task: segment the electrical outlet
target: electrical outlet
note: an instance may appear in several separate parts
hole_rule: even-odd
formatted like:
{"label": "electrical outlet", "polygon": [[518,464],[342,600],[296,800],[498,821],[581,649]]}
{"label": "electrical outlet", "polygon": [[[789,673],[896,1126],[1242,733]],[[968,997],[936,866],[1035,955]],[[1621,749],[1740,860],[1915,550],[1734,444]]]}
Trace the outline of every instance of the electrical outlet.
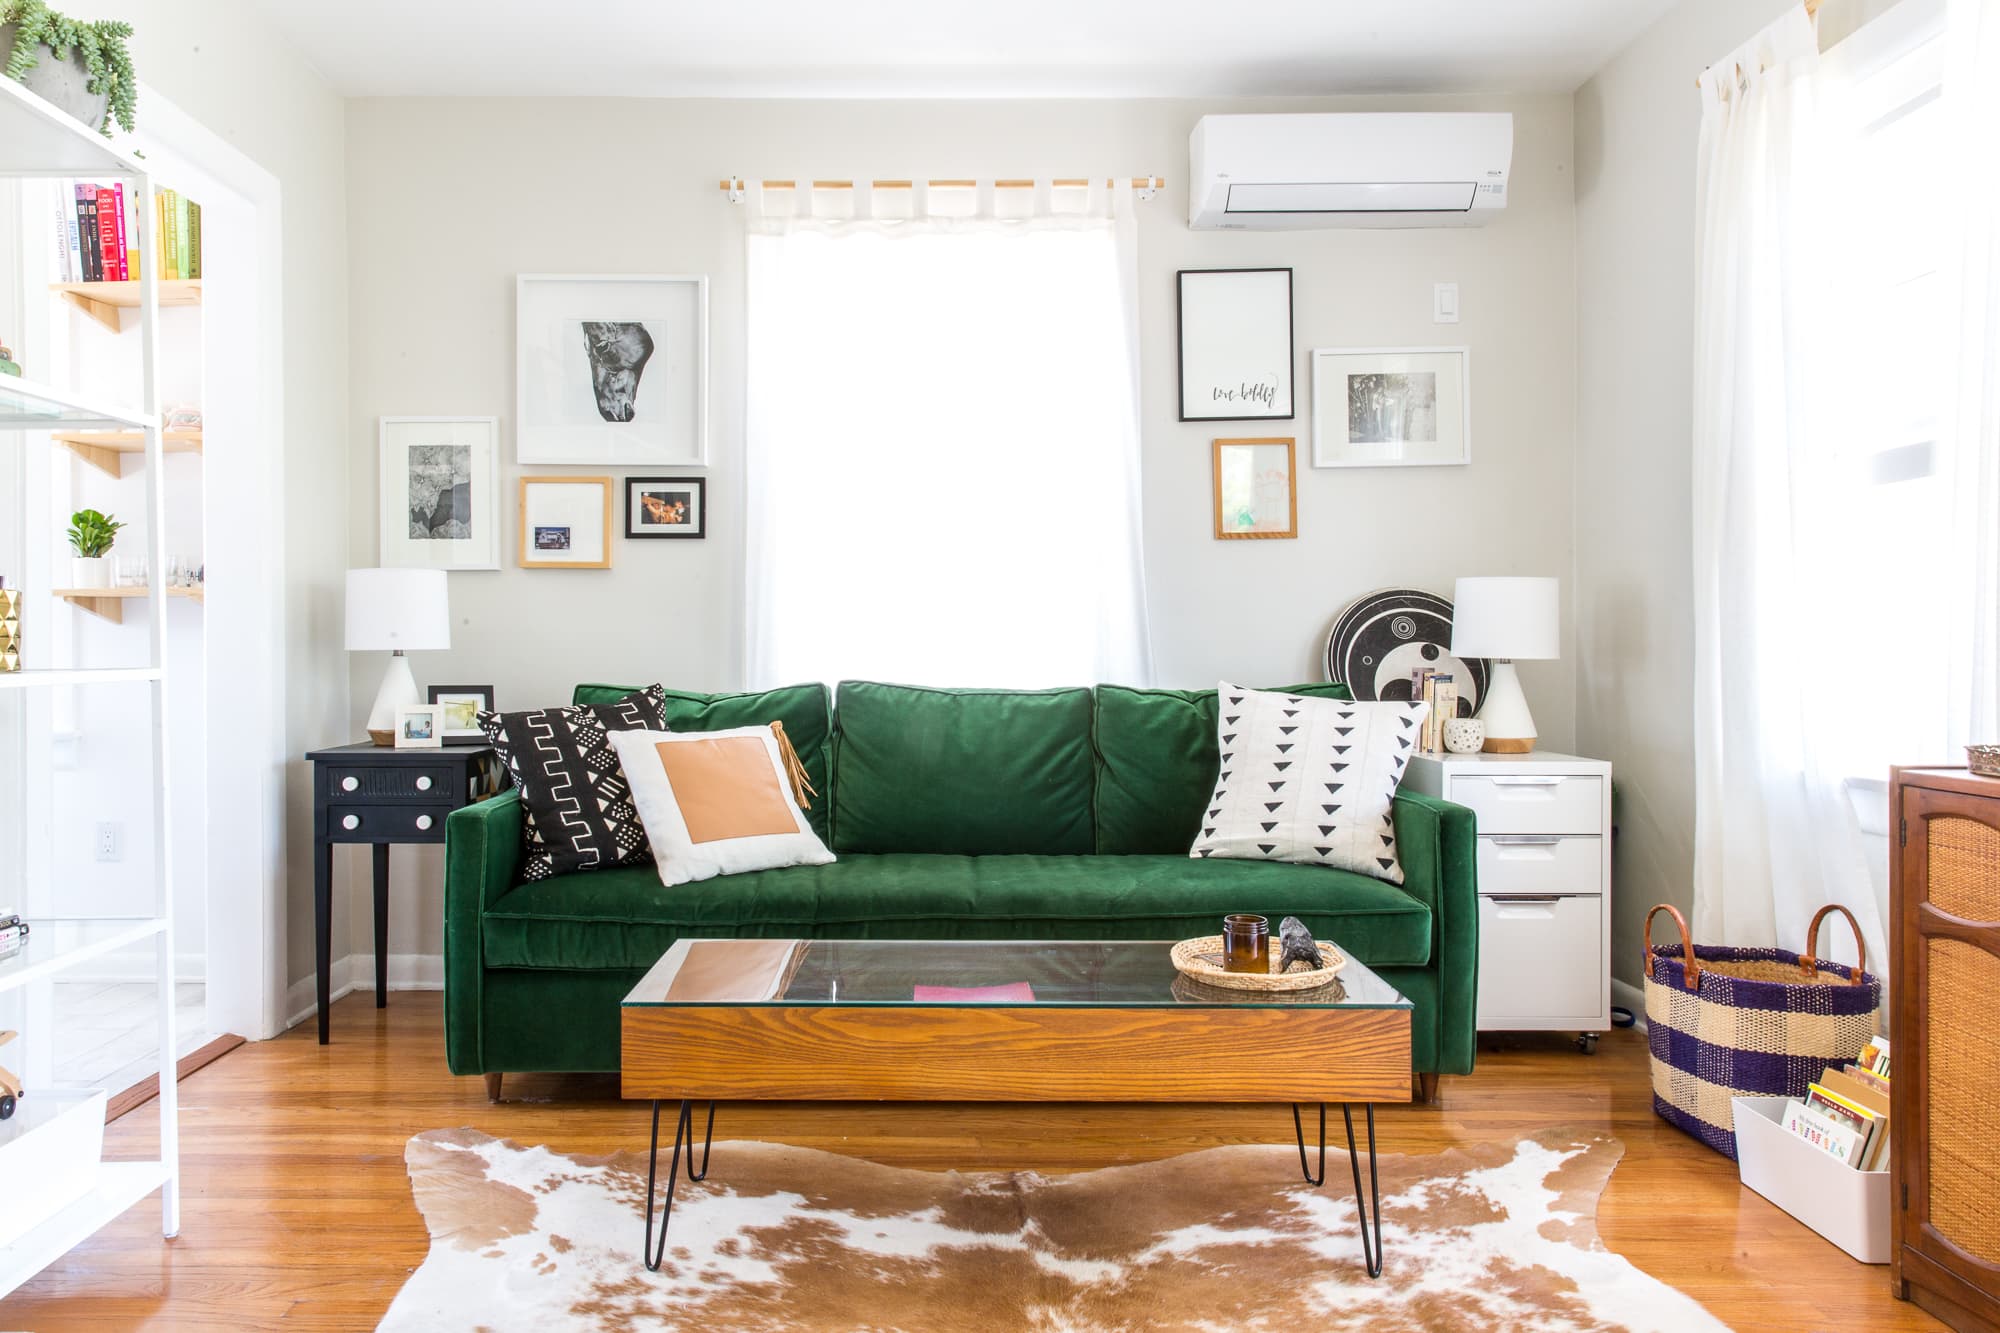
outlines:
{"label": "electrical outlet", "polygon": [[122,834],[121,827],[117,822],[103,821],[96,824],[95,835],[95,859],[102,862],[115,862],[121,860]]}

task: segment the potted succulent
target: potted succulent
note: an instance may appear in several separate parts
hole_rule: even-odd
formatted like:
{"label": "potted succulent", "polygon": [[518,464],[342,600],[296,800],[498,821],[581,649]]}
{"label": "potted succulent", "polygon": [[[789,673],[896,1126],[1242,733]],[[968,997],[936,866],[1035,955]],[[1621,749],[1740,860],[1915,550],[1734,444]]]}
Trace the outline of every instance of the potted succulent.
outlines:
{"label": "potted succulent", "polygon": [[127,43],[133,29],[128,23],[112,20],[79,20],[51,11],[44,0],[0,0],[0,57],[4,57],[3,73],[86,125],[108,135],[113,122],[129,133],[134,129],[137,82]]}
{"label": "potted succulent", "polygon": [[84,509],[74,512],[68,535],[75,556],[72,562],[74,587],[83,588],[108,588],[111,584],[108,555],[114,543],[116,532],[126,525],[95,509]]}

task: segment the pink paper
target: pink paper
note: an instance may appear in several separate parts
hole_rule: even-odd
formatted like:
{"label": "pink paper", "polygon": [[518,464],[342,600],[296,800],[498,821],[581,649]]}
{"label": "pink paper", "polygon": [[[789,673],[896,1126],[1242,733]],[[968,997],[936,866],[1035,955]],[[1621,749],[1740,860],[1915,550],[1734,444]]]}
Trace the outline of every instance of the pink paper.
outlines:
{"label": "pink paper", "polygon": [[992,1003],[1001,1002],[1034,1003],[1035,997],[1031,985],[1025,981],[1000,985],[979,987],[961,987],[920,985],[914,986],[913,1001],[920,1003]]}

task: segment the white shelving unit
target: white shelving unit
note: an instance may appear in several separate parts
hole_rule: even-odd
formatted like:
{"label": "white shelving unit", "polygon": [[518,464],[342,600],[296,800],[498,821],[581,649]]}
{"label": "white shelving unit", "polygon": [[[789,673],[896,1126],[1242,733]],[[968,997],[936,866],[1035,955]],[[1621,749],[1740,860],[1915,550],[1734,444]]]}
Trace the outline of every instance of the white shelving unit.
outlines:
{"label": "white shelving unit", "polygon": [[[146,597],[150,607],[148,666],[134,667],[31,669],[0,675],[0,691],[145,684],[151,695],[154,909],[144,917],[35,919],[26,949],[0,963],[0,993],[44,981],[105,954],[151,941],[157,953],[159,1158],[103,1164],[95,1190],[38,1225],[24,1239],[0,1249],[0,1298],[158,1189],[165,1237],[179,1232],[179,1163],[174,984],[174,906],[167,743],[166,580],[154,579]],[[65,448],[51,437],[57,432],[98,429],[141,432],[144,436],[145,486],[150,568],[165,571],[164,449],[157,378],[160,292],[155,263],[144,263],[137,287],[142,364],[136,404],[110,402],[18,377],[0,377],[0,449]],[[138,236],[131,244],[153,254],[153,186],[145,164],[8,79],[0,78],[0,177],[79,177],[123,181],[136,193]]]}

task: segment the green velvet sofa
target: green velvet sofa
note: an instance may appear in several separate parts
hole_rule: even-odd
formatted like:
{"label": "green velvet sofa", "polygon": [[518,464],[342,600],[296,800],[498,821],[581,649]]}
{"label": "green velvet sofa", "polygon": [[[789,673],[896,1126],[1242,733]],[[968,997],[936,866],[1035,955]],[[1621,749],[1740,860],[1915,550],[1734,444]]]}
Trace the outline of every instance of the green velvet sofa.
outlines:
{"label": "green velvet sofa", "polygon": [[[845,681],[836,699],[820,684],[753,694],[666,694],[668,728],[699,731],[782,721],[819,794],[808,817],[839,858],[833,863],[722,877],[667,890],[650,864],[522,883],[522,809],[515,790],[450,814],[446,828],[445,1011],[448,1062],[454,1073],[494,1076],[511,1071],[617,1071],[620,999],[679,937],[1023,939],[1175,939],[1217,931],[1226,912],[1296,915],[1320,938],[1337,942],[1413,999],[1413,1072],[1463,1074],[1473,1069],[1477,946],[1474,815],[1466,808],[1406,792],[1393,809],[1405,885],[1320,867],[1187,856],[1217,771],[1215,692],[1096,687],[1045,691],[945,690]],[[629,687],[581,684],[577,703],[608,701]],[[1343,686],[1291,686],[1317,697],[1347,697]]]}

